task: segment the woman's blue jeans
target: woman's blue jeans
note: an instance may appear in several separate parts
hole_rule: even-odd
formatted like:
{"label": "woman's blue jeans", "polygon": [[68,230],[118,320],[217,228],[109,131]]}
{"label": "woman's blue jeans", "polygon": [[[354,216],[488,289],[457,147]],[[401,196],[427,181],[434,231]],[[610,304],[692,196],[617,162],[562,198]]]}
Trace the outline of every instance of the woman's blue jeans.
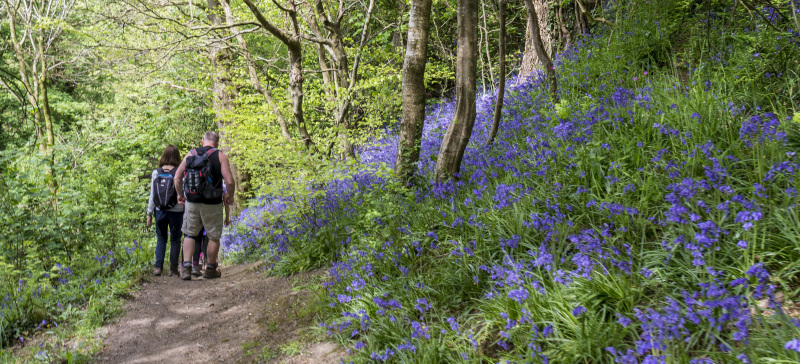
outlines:
{"label": "woman's blue jeans", "polygon": [[180,258],[180,253],[182,242],[182,234],[181,230],[184,212],[173,212],[156,210],[155,213],[157,241],[156,250],[156,259],[155,268],[163,268],[167,240],[169,237],[170,243],[170,269],[177,271],[179,266]]}

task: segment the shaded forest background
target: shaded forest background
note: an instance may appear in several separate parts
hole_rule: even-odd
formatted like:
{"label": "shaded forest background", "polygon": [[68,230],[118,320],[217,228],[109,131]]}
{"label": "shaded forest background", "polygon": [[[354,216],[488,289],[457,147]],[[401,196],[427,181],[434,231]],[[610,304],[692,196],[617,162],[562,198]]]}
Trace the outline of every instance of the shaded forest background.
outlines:
{"label": "shaded forest background", "polygon": [[[533,361],[583,362],[656,360],[666,354],[679,361],[767,357],[770,350],[781,360],[797,360],[797,349],[783,347],[798,337],[796,320],[775,307],[790,307],[797,292],[796,165],[798,88],[798,3],[793,0],[510,1],[392,0],[332,1],[4,0],[0,7],[0,232],[1,345],[8,347],[59,324],[88,332],[111,318],[152,260],[152,236],[143,225],[150,173],[167,143],[187,152],[207,130],[218,130],[238,182],[235,211],[244,213],[225,238],[229,262],[263,260],[279,275],[332,265],[332,283],[320,288],[331,309],[320,314],[322,327],[364,361],[409,360],[430,354],[443,361],[509,359],[523,355]],[[692,325],[663,328],[654,317],[668,316],[670,307]],[[727,306],[712,302],[715,287],[732,286]],[[755,321],[755,306],[768,310],[773,321]],[[438,244],[453,244],[458,252],[440,253]],[[369,278],[370,295],[354,293],[367,285],[359,269]],[[553,307],[553,314],[528,315],[543,307]],[[693,291],[695,301],[671,304]],[[762,349],[748,347],[747,330]],[[704,322],[694,311],[711,310]],[[397,258],[389,264],[378,251]],[[540,263],[522,264],[531,255]]]}

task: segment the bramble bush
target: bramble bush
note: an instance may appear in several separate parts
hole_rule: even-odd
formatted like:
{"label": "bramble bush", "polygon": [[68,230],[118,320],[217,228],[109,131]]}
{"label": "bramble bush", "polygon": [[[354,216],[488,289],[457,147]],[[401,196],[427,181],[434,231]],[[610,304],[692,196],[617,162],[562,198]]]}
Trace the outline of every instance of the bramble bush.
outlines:
{"label": "bramble bush", "polygon": [[[495,96],[489,93],[478,96],[478,118],[458,179],[441,183],[425,182],[414,188],[399,185],[388,172],[397,150],[393,132],[360,150],[361,166],[341,173],[303,202],[274,190],[242,215],[235,230],[224,237],[223,244],[230,257],[263,256],[279,275],[331,264],[327,310],[321,316],[320,328],[348,347],[353,362],[400,362],[609,362],[632,363],[797,362],[800,358],[800,324],[794,312],[800,245],[797,185],[798,162],[795,117],[797,63],[780,60],[800,58],[799,34],[775,17],[771,26],[740,8],[685,14],[678,19],[664,17],[680,5],[667,0],[606,6],[606,19],[617,19],[617,27],[585,38],[555,58],[562,102],[553,106],[540,75],[510,79],[500,134],[491,149],[485,147]],[[441,138],[453,114],[453,100],[429,107],[423,135],[420,174],[430,179]],[[662,48],[633,56],[634,45],[648,43],[663,36]],[[701,43],[707,29],[727,35]]]}

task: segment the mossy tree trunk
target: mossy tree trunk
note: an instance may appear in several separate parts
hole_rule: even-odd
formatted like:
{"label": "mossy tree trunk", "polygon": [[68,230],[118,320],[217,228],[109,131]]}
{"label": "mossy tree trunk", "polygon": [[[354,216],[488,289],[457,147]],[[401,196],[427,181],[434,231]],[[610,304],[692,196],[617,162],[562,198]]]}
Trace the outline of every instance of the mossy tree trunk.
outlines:
{"label": "mossy tree trunk", "polygon": [[436,179],[441,180],[454,177],[459,171],[465,150],[471,136],[476,116],[476,81],[478,49],[477,35],[478,7],[478,0],[459,0],[457,7],[458,26],[457,33],[458,45],[456,67],[456,102],[454,116],[444,136],[437,160],[435,171]]}
{"label": "mossy tree trunk", "polygon": [[542,38],[539,26],[539,18],[535,7],[532,0],[523,0],[524,4],[525,4],[528,16],[527,21],[528,27],[533,38],[533,47],[546,73],[550,89],[552,99],[554,102],[558,102],[557,85],[557,81],[553,64],[551,58],[547,52],[545,43]]}
{"label": "mossy tree trunk", "polygon": [[[221,142],[221,150],[231,157],[230,169],[234,179],[235,191],[233,211],[238,212],[245,206],[249,185],[250,175],[244,170],[239,168],[234,161],[238,158],[233,147],[235,142],[229,137],[227,130],[238,93],[232,81],[233,56],[228,44],[225,40],[212,33],[213,38],[207,49],[209,62],[211,66],[212,92],[212,105],[215,111],[217,125]],[[226,24],[224,6],[225,4],[217,0],[207,0],[209,22],[214,26],[220,26]]]}
{"label": "mossy tree trunk", "polygon": [[407,39],[407,44],[402,73],[402,115],[396,161],[393,172],[405,183],[409,183],[416,172],[420,154],[422,130],[425,116],[425,88],[424,79],[428,42],[428,35],[430,26],[431,0],[412,0],[410,6],[410,14]]}
{"label": "mossy tree trunk", "polygon": [[[534,34],[535,30],[532,23],[529,20],[526,26],[526,39],[522,62],[520,68],[520,75],[527,76],[536,69],[543,60],[536,49],[537,40]],[[532,0],[532,4],[535,11],[536,17],[535,25],[538,30],[540,41],[549,57],[551,53],[552,41],[549,31],[547,17],[549,10],[548,0]],[[528,17],[530,20],[530,13]]]}

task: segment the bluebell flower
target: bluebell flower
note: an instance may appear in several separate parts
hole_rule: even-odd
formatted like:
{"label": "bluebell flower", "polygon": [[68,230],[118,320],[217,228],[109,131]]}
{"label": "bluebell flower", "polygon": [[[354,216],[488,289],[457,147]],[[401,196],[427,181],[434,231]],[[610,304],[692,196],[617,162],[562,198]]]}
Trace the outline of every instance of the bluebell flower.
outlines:
{"label": "bluebell flower", "polygon": [[519,289],[512,290],[508,292],[508,297],[515,301],[520,302],[520,303],[528,299],[528,292],[526,289],[522,288],[517,288]]}
{"label": "bluebell flower", "polygon": [[730,286],[733,287],[734,287],[748,283],[746,278],[739,278],[730,282]]}
{"label": "bluebell flower", "polygon": [[624,327],[626,327],[632,323],[632,320],[627,317],[620,314],[617,314],[618,319],[617,322]]}
{"label": "bluebell flower", "polygon": [[417,322],[418,321],[413,321],[411,325],[412,327],[412,338],[421,338],[430,339],[431,337],[428,331],[428,327],[423,323]]}
{"label": "bluebell flower", "polygon": [[416,354],[416,346],[412,344],[408,338],[406,338],[406,342],[397,346],[397,349],[400,350],[407,350],[412,352]]}
{"label": "bluebell flower", "polygon": [[800,339],[795,338],[787,342],[784,346],[785,349],[789,350],[793,350],[799,352],[800,352]]}

